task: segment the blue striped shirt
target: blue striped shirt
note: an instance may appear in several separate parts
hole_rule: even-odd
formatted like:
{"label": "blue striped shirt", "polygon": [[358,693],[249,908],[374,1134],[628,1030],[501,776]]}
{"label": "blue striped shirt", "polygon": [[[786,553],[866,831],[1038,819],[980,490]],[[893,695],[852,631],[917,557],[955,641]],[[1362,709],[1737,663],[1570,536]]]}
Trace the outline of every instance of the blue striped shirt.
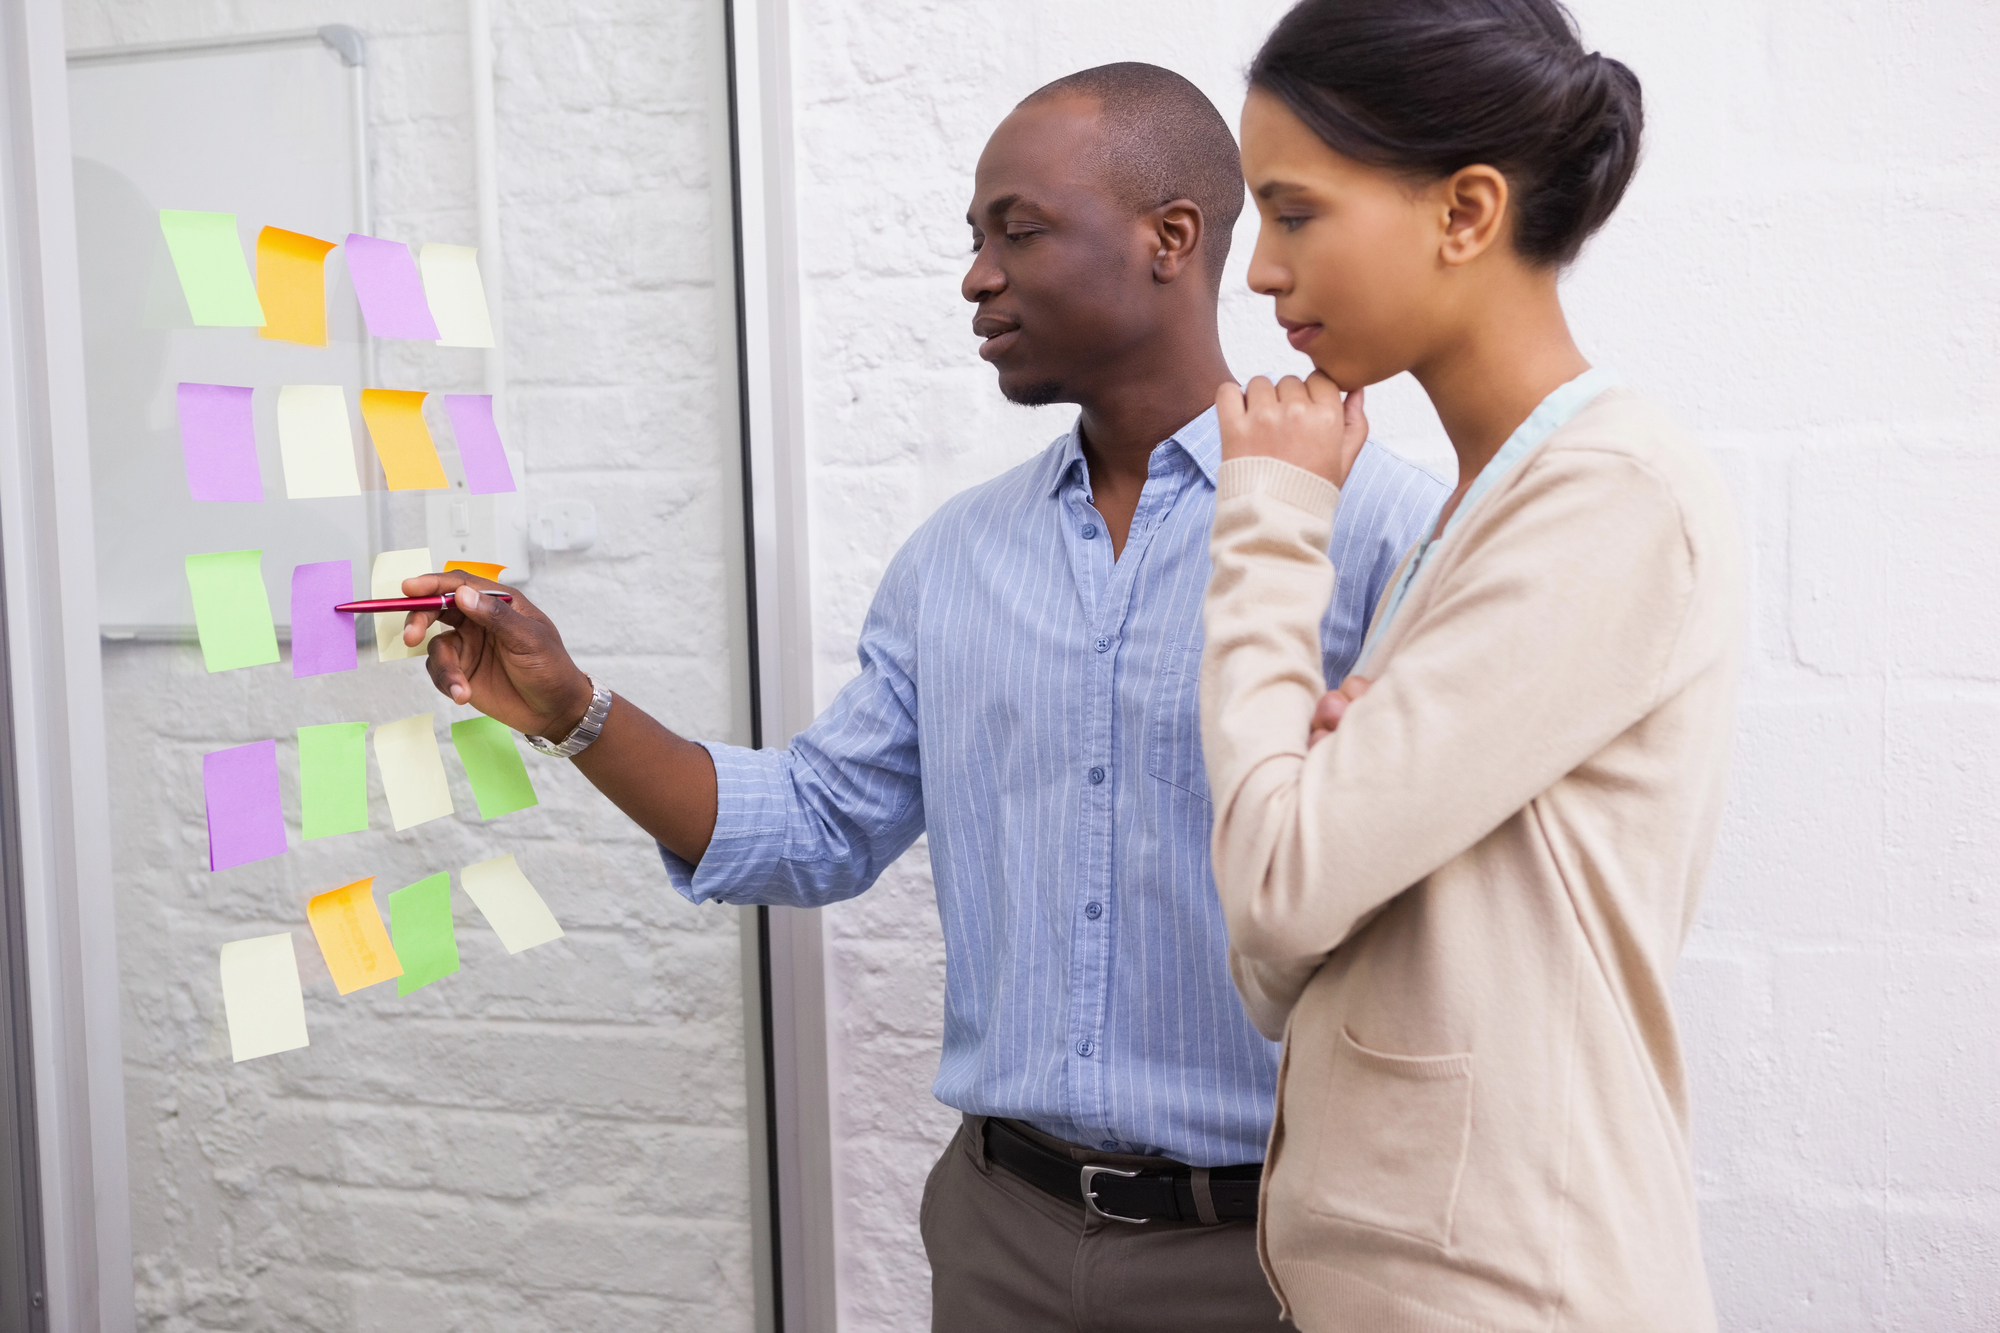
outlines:
{"label": "blue striped shirt", "polygon": [[[1212,408],[1155,449],[1122,555],[1114,562],[1075,428],[1029,462],[953,498],[918,529],[890,563],[860,635],[860,673],[786,751],[712,745],[721,798],[715,836],[697,869],[662,851],[675,886],[692,900],[817,906],[858,895],[922,833],[928,835],[947,958],[943,1052],[934,1095],[960,1111],[1018,1118],[1062,1139],[1211,1166],[1259,1161],[1273,1112],[1277,1051],[1245,1019],[1227,969],[1226,935],[1209,864],[1211,811],[1199,738],[1197,684],[1219,438]],[[1428,474],[1370,443],[1345,486],[1329,551],[1340,578],[1323,626],[1326,679],[1337,684],[1357,656],[1371,611],[1403,554],[1433,523],[1447,488]]]}

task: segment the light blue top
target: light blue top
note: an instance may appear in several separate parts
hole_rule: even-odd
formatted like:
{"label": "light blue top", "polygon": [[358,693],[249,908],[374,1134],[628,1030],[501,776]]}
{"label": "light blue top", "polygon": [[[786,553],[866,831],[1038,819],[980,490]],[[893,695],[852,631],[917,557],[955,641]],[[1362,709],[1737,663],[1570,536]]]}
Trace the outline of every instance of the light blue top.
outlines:
{"label": "light blue top", "polygon": [[1410,587],[1434,544],[1448,538],[1488,490],[1524,457],[1608,389],[1621,382],[1614,373],[1594,367],[1552,391],[1516,429],[1475,478],[1441,533],[1432,536],[1428,531],[1396,581],[1380,617],[1367,638],[1356,670],[1365,673],[1366,664],[1401,608]]}
{"label": "light blue top", "polygon": [[[1225,928],[1209,868],[1211,812],[1199,736],[1197,684],[1219,438],[1211,409],[1154,450],[1125,548],[1115,564],[1074,429],[1030,461],[951,500],[916,531],[889,565],[859,638],[860,673],[786,751],[713,746],[721,800],[714,838],[697,870],[663,852],[676,887],[692,900],[817,906],[858,895],[921,834],[927,833],[946,952],[944,1038],[935,1096],[960,1111],[1018,1118],[1067,1140],[1212,1166],[1260,1160],[1272,1115],[1277,1053],[1246,1021],[1227,969]],[[1435,519],[1446,489],[1427,473],[1370,444],[1345,487],[1329,551],[1342,576],[1322,628],[1327,679],[1338,682],[1356,654],[1372,608],[1402,555]]]}

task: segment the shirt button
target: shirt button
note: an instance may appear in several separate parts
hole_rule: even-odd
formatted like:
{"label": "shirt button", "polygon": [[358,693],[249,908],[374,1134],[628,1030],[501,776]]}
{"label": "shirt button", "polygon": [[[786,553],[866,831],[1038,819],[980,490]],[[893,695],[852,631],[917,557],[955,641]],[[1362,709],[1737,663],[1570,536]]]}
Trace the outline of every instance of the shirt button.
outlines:
{"label": "shirt button", "polygon": [[1100,1145],[1101,1149],[1105,1151],[1115,1151],[1117,1146],[1116,1141],[1108,1140],[1103,1140]]}
{"label": "shirt button", "polygon": [[1085,1057],[1090,1057],[1096,1049],[1092,1040],[1085,1038],[1078,1042],[1076,1048],[1078,1055]]}
{"label": "shirt button", "polygon": [[1093,901],[1086,904],[1084,911],[1087,918],[1094,921],[1102,917],[1103,909],[1101,903]]}
{"label": "shirt button", "polygon": [[1110,641],[1108,637],[1099,637],[1094,644],[1095,650],[1100,653],[1106,652],[1110,645]]}
{"label": "shirt button", "polygon": [[1093,785],[1101,784],[1105,778],[1105,770],[1101,767],[1092,767],[1089,771],[1088,776],[1089,782]]}
{"label": "shirt button", "polygon": [[1098,534],[1098,528],[1093,524],[1084,526],[1081,532],[1081,536],[1086,540],[1094,539]]}

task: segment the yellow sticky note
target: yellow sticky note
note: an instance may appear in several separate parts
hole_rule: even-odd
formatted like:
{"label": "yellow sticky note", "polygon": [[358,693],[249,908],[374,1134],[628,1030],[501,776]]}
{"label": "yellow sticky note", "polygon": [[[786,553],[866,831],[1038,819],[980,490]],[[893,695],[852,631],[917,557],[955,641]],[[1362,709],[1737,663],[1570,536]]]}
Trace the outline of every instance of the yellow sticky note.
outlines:
{"label": "yellow sticky note", "polygon": [[437,326],[440,346],[489,348],[495,346],[487,302],[474,247],[428,243],[421,248],[419,262],[426,301]]}
{"label": "yellow sticky note", "polygon": [[266,320],[259,333],[262,338],[319,346],[327,344],[324,260],[336,243],[266,225],[259,234],[256,246],[256,292]]}
{"label": "yellow sticky note", "polygon": [[454,560],[446,562],[443,572],[462,571],[493,582],[499,582],[501,574],[507,566],[486,562]]}
{"label": "yellow sticky note", "polygon": [[376,727],[374,734],[374,749],[394,827],[398,831],[453,814],[453,805],[435,732],[432,714],[422,714]]}
{"label": "yellow sticky note", "polygon": [[291,934],[287,933],[227,942],[221,947],[220,976],[233,1057],[236,1062],[309,1045],[304,1016],[303,996]]}
{"label": "yellow sticky note", "polygon": [[511,955],[561,937],[564,932],[545,903],[520,870],[513,854],[509,854],[463,868],[460,882]]}
{"label": "yellow sticky note", "polygon": [[[404,550],[380,552],[372,565],[370,597],[377,599],[403,597],[402,582],[409,577],[436,572],[428,548],[413,548]],[[399,660],[425,656],[430,638],[445,630],[442,625],[434,624],[422,643],[414,648],[404,645],[401,635],[408,616],[405,612],[375,613],[374,622],[378,661]]]}
{"label": "yellow sticky note", "polygon": [[307,909],[309,922],[340,995],[400,976],[403,970],[372,896],[372,876],[310,898]]}
{"label": "yellow sticky note", "polygon": [[287,496],[292,499],[359,495],[361,491],[344,391],[340,385],[283,385],[279,390],[276,413]]}
{"label": "yellow sticky note", "polygon": [[364,388],[360,394],[361,413],[385,473],[389,490],[448,489],[449,483],[422,415],[425,392]]}

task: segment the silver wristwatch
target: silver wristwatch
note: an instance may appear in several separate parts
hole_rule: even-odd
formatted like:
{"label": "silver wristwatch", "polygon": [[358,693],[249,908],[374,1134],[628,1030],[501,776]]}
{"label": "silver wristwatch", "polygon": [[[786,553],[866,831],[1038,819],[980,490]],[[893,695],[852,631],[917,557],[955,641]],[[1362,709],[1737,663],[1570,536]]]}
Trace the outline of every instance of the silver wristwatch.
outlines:
{"label": "silver wristwatch", "polygon": [[612,702],[612,692],[592,677],[585,676],[592,687],[591,699],[584,716],[571,732],[559,743],[552,742],[540,736],[530,735],[526,737],[531,747],[543,755],[559,758],[572,758],[593,743],[600,734]]}

